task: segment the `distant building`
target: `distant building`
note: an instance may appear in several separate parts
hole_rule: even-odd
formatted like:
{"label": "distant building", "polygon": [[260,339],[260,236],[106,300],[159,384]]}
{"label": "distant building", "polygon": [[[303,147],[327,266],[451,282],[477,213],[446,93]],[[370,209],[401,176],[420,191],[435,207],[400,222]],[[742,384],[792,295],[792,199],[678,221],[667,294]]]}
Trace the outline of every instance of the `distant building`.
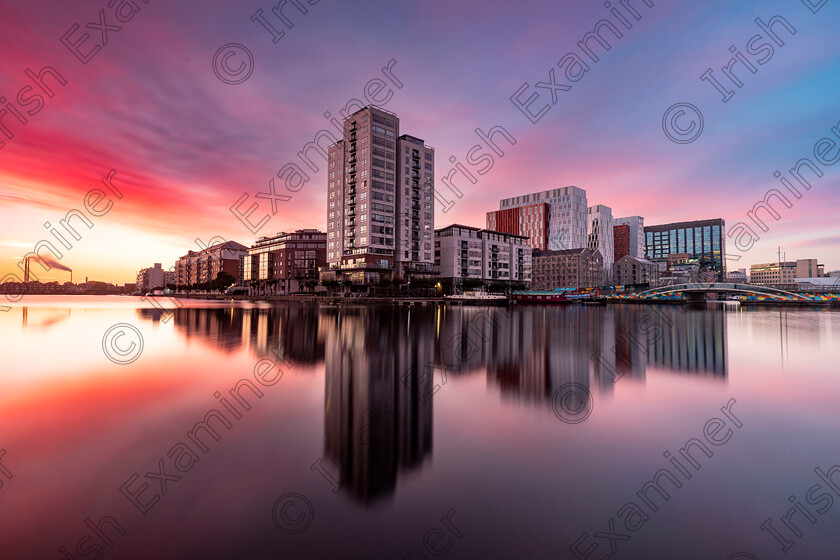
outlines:
{"label": "distant building", "polygon": [[499,232],[468,226],[454,224],[435,231],[435,265],[440,267],[440,280],[446,291],[462,288],[464,279],[473,279],[485,281],[489,283],[522,283],[527,285],[531,282],[532,250],[525,236]]}
{"label": "distant building", "polygon": [[813,278],[822,276],[821,266],[818,264],[817,259],[798,259],[796,262],[796,278]]}
{"label": "distant building", "polygon": [[604,273],[603,259],[600,252],[585,248],[554,251],[534,251],[533,255],[532,276],[532,290],[549,290],[559,288],[573,288],[596,287],[604,284]]}
{"label": "distant building", "polygon": [[306,282],[317,283],[319,276],[319,267],[326,266],[327,234],[316,229],[304,229],[289,233],[282,232],[274,235],[261,237],[248,249],[248,254],[243,257],[243,282],[247,284],[254,281],[270,284],[272,292],[276,295],[282,295],[298,292]]}
{"label": "distant building", "polygon": [[[588,212],[586,191],[572,185],[504,199],[500,200],[500,211],[516,208],[527,208],[519,216],[533,216],[535,220],[541,214],[535,210],[526,210],[542,203],[548,205],[548,215],[537,223],[526,222],[525,229],[514,230],[505,224],[516,222],[511,218],[496,217],[496,227],[502,228],[505,232],[529,236],[530,239],[537,236],[537,242],[531,241],[532,245],[539,244],[539,239],[547,238],[547,250],[556,250],[572,248],[582,248],[587,246]],[[488,215],[488,227],[491,219]]]}
{"label": "distant building", "polygon": [[621,258],[630,254],[630,234],[629,225],[614,225],[614,257],[618,262]]}
{"label": "distant building", "polygon": [[540,202],[535,204],[513,207],[487,213],[486,224],[488,230],[527,236],[530,247],[534,249],[547,250],[549,242],[549,222],[550,208],[549,204]]}
{"label": "distant building", "polygon": [[611,208],[603,205],[595,205],[588,208],[588,230],[587,247],[593,251],[597,250],[601,253],[604,265],[604,276],[606,281],[611,281],[612,277],[612,268],[614,261],[614,225]]}
{"label": "distant building", "polygon": [[644,227],[645,237],[645,258],[658,263],[666,262],[670,254],[686,254],[689,264],[696,264],[701,272],[710,273],[718,282],[726,279],[725,222],[722,218],[696,221],[664,224]]}
{"label": "distant building", "polygon": [[175,283],[179,286],[187,286],[210,282],[216,279],[219,273],[224,272],[229,274],[238,282],[241,278],[241,258],[247,254],[248,248],[238,242],[228,241],[214,245],[197,252],[190,251],[176,261],[175,270]]}
{"label": "distant building", "polygon": [[804,291],[821,292],[840,292],[840,278],[836,277],[810,277],[796,278],[797,289]]}
{"label": "distant building", "polygon": [[660,274],[658,265],[646,259],[626,255],[617,260],[614,266],[614,281],[616,285],[649,284],[651,288],[657,286]]}
{"label": "distant building", "polygon": [[740,269],[729,271],[727,275],[727,283],[746,284],[748,281],[747,271],[746,268],[740,268]]}
{"label": "distant building", "polygon": [[123,294],[131,295],[132,294],[136,291],[136,283],[125,283],[123,287]]}
{"label": "distant building", "polygon": [[614,259],[617,261],[624,256],[627,255],[640,258],[644,258],[644,219],[640,216],[628,216],[630,217],[614,218]]}
{"label": "distant building", "polygon": [[755,285],[774,286],[791,286],[797,283],[797,278],[814,278],[819,277],[817,259],[800,259],[796,261],[790,261],[756,264],[752,265],[750,269],[750,282]]}
{"label": "distant building", "polygon": [[175,276],[173,272],[163,270],[160,263],[155,263],[153,267],[141,269],[138,273],[135,286],[137,291],[144,293],[158,288],[162,289],[166,288],[167,284],[175,284]]}

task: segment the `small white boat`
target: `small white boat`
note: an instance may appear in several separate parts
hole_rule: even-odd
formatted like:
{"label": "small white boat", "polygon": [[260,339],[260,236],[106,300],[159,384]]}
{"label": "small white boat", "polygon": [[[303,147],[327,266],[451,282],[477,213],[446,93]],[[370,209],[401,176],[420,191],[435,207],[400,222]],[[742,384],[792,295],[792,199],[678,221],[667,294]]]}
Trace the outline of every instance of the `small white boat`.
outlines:
{"label": "small white boat", "polygon": [[456,300],[480,301],[497,300],[506,300],[507,296],[503,294],[489,294],[485,292],[477,291],[466,291],[460,294],[443,296],[445,299]]}

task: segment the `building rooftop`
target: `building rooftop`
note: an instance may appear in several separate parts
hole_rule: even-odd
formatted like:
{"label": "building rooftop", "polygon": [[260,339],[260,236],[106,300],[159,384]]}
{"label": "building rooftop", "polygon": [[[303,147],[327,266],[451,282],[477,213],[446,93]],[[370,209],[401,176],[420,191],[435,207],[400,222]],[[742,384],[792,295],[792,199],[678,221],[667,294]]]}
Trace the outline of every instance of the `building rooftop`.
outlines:
{"label": "building rooftop", "polygon": [[550,256],[563,255],[578,254],[584,251],[592,251],[587,248],[571,248],[573,249],[551,250],[545,250],[533,249],[533,257],[542,256]]}
{"label": "building rooftop", "polygon": [[455,223],[441,228],[437,228],[434,230],[436,234],[452,228],[457,228],[480,232],[478,233],[484,232],[518,238],[526,240],[530,239],[529,236],[491,230],[486,228],[481,228],[473,226],[469,226]]}

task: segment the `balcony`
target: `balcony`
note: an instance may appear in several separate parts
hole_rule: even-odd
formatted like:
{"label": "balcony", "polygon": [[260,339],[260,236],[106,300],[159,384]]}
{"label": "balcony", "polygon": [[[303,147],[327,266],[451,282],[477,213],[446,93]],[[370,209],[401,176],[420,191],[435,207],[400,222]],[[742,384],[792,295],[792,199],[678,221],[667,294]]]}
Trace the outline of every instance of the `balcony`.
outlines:
{"label": "balcony", "polygon": [[356,192],[355,185],[345,189],[345,191],[346,195],[353,196],[357,195],[356,194]]}
{"label": "balcony", "polygon": [[415,169],[419,170],[420,168],[420,164],[419,160],[416,160],[412,161],[412,168]]}
{"label": "balcony", "polygon": [[416,273],[439,274],[440,272],[440,266],[429,263],[423,262],[415,262],[405,266],[403,271]]}
{"label": "balcony", "polygon": [[348,158],[347,162],[351,164],[355,164],[357,160],[355,156],[356,155],[352,155]]}
{"label": "balcony", "polygon": [[354,123],[350,125],[350,126],[348,129],[349,133],[350,131],[351,133],[356,131],[358,127],[357,128],[357,124]]}
{"label": "balcony", "polygon": [[412,210],[417,210],[418,212],[421,208],[419,203],[415,202],[411,205]]}

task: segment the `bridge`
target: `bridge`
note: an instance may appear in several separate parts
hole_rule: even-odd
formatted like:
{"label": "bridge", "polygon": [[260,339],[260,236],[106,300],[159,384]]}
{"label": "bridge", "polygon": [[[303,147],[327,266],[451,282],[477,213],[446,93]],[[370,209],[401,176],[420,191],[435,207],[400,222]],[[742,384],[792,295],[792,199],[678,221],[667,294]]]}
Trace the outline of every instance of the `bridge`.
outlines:
{"label": "bridge", "polygon": [[690,302],[704,302],[708,294],[734,294],[743,295],[747,301],[780,302],[828,302],[833,301],[840,302],[840,294],[834,293],[811,293],[793,292],[762,286],[727,283],[688,283],[654,288],[641,292],[626,294],[616,294],[616,299],[633,300],[678,300]]}

